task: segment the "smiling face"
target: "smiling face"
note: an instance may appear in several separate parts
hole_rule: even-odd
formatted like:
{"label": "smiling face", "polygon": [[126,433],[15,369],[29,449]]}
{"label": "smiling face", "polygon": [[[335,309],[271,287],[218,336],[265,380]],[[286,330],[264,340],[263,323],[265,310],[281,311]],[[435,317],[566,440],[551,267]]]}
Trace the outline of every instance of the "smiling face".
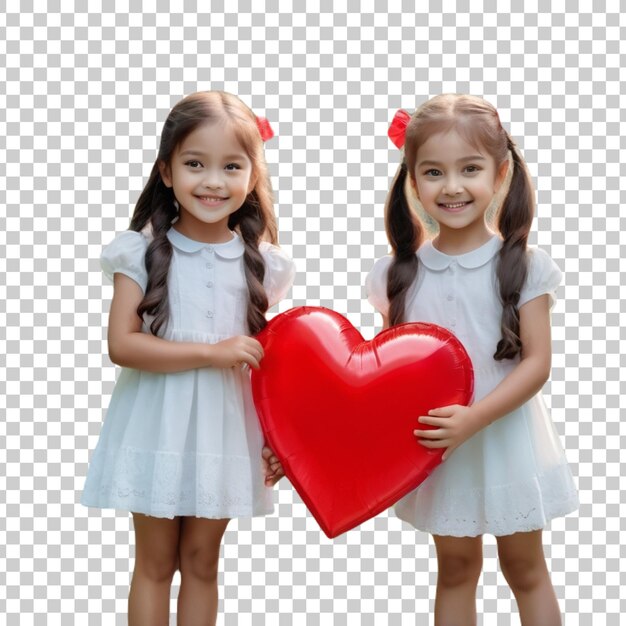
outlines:
{"label": "smiling face", "polygon": [[424,209],[440,226],[440,240],[452,237],[466,239],[469,245],[482,244],[490,234],[485,219],[486,212],[505,176],[507,161],[498,167],[492,156],[479,146],[475,147],[466,141],[455,129],[433,135],[418,148],[415,168],[411,182]]}
{"label": "smiling face", "polygon": [[234,133],[227,123],[217,121],[200,126],[190,133],[176,148],[169,164],[160,163],[161,176],[165,185],[172,188],[179,207],[179,219],[174,226],[178,231],[195,240],[217,243],[231,239],[228,223],[229,216],[240,208],[254,185],[252,163],[246,152],[237,140]]}

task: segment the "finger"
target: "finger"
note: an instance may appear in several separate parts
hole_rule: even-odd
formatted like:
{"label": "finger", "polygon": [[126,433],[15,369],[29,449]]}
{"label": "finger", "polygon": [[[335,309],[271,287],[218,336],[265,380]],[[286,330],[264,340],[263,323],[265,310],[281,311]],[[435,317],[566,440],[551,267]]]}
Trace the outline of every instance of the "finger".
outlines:
{"label": "finger", "polygon": [[417,421],[422,424],[437,426],[441,426],[445,425],[448,418],[437,417],[427,416],[420,416]]}
{"label": "finger", "polygon": [[243,358],[244,361],[251,367],[257,370],[260,369],[260,365],[258,360],[251,354],[246,354]]}
{"label": "finger", "polygon": [[423,446],[427,448],[434,449],[444,448],[448,447],[449,443],[447,440],[436,440],[418,439],[418,443]]}
{"label": "finger", "polygon": [[259,359],[263,357],[264,351],[262,344],[257,340],[253,338],[249,337],[245,337],[247,347],[252,351],[252,350],[259,355]]}
{"label": "finger", "polygon": [[456,446],[451,446],[447,448],[442,457],[442,461],[445,461],[452,453],[456,448]]}
{"label": "finger", "polygon": [[264,355],[263,348],[259,345],[247,345],[245,348],[246,353],[251,356],[255,358],[256,360],[260,362]]}
{"label": "finger", "polygon": [[442,439],[445,435],[442,429],[426,430],[421,430],[417,429],[412,432],[416,437],[425,439],[432,440]]}
{"label": "finger", "polygon": [[443,417],[447,417],[451,416],[454,412],[456,405],[451,405],[449,406],[431,409],[429,412],[429,416]]}

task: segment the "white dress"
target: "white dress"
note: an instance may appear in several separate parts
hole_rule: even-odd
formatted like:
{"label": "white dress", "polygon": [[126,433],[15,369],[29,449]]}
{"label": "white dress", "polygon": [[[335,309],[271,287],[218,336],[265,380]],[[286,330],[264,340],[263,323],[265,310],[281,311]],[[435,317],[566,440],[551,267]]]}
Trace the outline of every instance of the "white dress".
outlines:
{"label": "white dress", "polygon": [[[153,373],[127,368],[121,370],[89,469],[81,501],[88,506],[126,510],[158,517],[191,516],[210,518],[226,518],[269,514],[273,509],[271,489],[264,487],[261,454],[263,437],[252,400],[248,368],[206,368],[170,373]],[[246,314],[247,290],[243,262],[244,244],[235,233],[228,243],[207,244],[191,240],[172,228],[167,235],[174,249],[168,277],[170,320],[161,336],[168,340],[213,343],[247,332]],[[120,234],[104,249],[101,260],[104,273],[110,280],[116,272],[129,276],[145,291],[147,280],[144,257],[149,240],[143,233],[127,231]],[[259,246],[266,265],[265,288],[271,307],[285,296],[294,279],[294,263],[281,249],[264,242]],[[144,316],[143,332],[147,332],[152,318]]]}
{"label": "white dress", "polygon": [[[434,534],[452,536],[476,536],[487,532],[497,536],[544,528],[550,519],[567,514],[577,508],[578,500],[573,478],[553,424],[540,393],[521,407],[497,420],[466,441],[419,486],[396,504],[396,515],[419,529]],[[420,262],[416,281],[407,295],[406,320],[430,322],[447,328],[460,339],[472,360],[475,377],[475,402],[493,390],[516,366],[520,358],[496,362],[493,358],[500,335],[501,305],[497,286],[496,267],[501,240],[494,235],[488,242],[475,250],[459,256],[449,256],[438,250],[427,240],[417,252]],[[530,248],[529,253],[529,271],[526,284],[520,295],[519,307],[542,294],[549,294],[551,308],[555,301],[555,291],[561,280],[561,271],[542,249]],[[387,256],[378,260],[366,280],[368,298],[377,310],[387,316],[389,305],[386,295],[387,272],[392,258]]]}

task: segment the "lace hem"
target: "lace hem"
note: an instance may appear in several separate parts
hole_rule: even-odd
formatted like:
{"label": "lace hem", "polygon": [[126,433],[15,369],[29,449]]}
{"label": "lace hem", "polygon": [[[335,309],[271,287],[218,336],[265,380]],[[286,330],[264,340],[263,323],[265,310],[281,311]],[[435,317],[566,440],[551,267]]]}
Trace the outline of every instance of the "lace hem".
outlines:
{"label": "lace hem", "polygon": [[419,530],[438,535],[463,537],[476,536],[487,533],[500,536],[521,532],[527,532],[544,528],[551,519],[571,513],[578,508],[578,498],[570,469],[566,464],[554,468],[527,481],[484,488],[457,490],[437,490],[428,479],[417,489],[398,502],[395,508],[396,515]]}
{"label": "lace hem", "polygon": [[101,451],[97,449],[92,460],[81,500],[83,505],[101,508],[112,508],[141,513],[157,517],[193,516],[211,518],[245,517],[273,513],[272,490],[264,486],[261,466],[253,467],[250,458],[238,456],[221,456],[209,454],[185,455],[174,453],[147,451],[125,446],[121,451]]}

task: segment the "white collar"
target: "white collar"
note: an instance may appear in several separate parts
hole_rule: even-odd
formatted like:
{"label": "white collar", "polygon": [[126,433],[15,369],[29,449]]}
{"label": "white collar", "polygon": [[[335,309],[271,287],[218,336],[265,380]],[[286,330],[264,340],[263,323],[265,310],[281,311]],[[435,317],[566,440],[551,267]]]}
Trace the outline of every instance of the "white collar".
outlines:
{"label": "white collar", "polygon": [[454,261],[464,268],[469,269],[474,269],[485,265],[497,253],[501,246],[502,242],[498,235],[493,235],[486,243],[475,249],[467,253],[456,256],[447,255],[436,249],[433,245],[431,240],[427,240],[420,248],[417,253],[420,260],[428,268],[434,270],[445,270]]}
{"label": "white collar", "polygon": [[175,229],[171,228],[167,233],[167,237],[173,246],[182,251],[188,253],[194,253],[209,248],[219,256],[226,259],[233,259],[241,257],[244,253],[245,247],[241,239],[237,233],[231,231],[233,237],[230,241],[222,243],[207,243],[194,240],[187,237]]}

